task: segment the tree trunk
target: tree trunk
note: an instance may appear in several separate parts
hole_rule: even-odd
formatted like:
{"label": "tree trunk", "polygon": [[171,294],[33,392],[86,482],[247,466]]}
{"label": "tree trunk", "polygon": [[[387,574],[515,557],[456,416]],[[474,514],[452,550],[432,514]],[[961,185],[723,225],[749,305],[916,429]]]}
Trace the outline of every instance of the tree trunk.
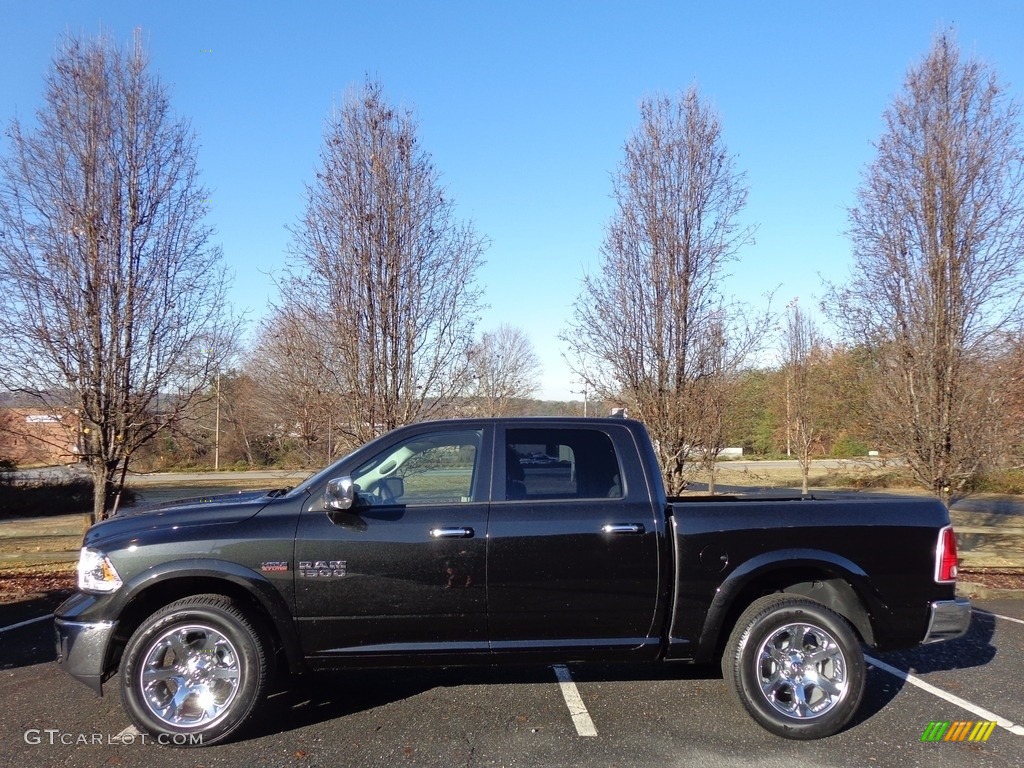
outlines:
{"label": "tree trunk", "polygon": [[104,462],[99,461],[92,463],[91,470],[94,484],[93,509],[90,519],[91,524],[107,519],[107,513],[108,503],[113,494],[114,469],[109,466]]}

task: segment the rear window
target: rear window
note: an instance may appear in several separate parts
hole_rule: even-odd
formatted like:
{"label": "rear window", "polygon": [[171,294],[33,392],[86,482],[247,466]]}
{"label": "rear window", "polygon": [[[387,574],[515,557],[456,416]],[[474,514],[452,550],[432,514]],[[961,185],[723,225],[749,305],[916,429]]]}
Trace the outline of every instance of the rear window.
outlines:
{"label": "rear window", "polygon": [[623,494],[620,468],[612,441],[606,433],[591,429],[510,429],[506,431],[506,500],[539,500],[621,498]]}

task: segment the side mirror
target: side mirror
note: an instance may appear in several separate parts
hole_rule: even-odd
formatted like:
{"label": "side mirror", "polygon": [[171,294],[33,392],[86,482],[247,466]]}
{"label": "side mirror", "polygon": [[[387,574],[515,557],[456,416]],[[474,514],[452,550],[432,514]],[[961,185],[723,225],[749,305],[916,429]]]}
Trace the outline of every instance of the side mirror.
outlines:
{"label": "side mirror", "polygon": [[347,511],[353,507],[355,496],[355,491],[353,482],[350,476],[331,479],[327,484],[324,496],[324,510],[329,511]]}

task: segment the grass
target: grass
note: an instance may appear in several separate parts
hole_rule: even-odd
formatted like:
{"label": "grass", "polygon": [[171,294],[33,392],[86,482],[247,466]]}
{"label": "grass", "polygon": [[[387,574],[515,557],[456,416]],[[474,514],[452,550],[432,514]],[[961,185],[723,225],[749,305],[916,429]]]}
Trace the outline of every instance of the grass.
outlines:
{"label": "grass", "polygon": [[1009,495],[1024,495],[1024,469],[1020,468],[995,471],[983,474],[976,478],[971,485],[970,491],[981,492]]}
{"label": "grass", "polygon": [[823,477],[815,478],[813,482],[809,482],[809,487],[822,488],[849,488],[861,490],[878,490],[900,488],[913,488],[918,487],[909,471],[904,469],[878,468],[851,471],[847,470],[829,470]]}
{"label": "grass", "polygon": [[[849,466],[841,470],[824,468],[813,464],[809,473],[808,484],[810,488],[825,489],[868,489],[909,488],[916,487],[908,471],[898,468],[865,463],[860,466]],[[728,462],[718,463],[715,480],[718,486],[742,486],[752,489],[800,488],[802,481],[801,469],[796,463],[786,468],[768,467],[762,468],[734,467]],[[707,483],[710,477],[706,471],[701,470],[692,478],[697,482]]]}

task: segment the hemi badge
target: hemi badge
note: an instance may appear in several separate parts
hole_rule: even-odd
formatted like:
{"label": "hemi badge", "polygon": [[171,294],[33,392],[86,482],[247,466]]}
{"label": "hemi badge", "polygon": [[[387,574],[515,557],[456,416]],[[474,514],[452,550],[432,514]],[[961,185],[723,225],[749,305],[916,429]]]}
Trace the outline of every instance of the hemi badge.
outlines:
{"label": "hemi badge", "polygon": [[271,561],[269,562],[265,562],[261,564],[261,572],[283,572],[289,570],[289,563],[286,561]]}

